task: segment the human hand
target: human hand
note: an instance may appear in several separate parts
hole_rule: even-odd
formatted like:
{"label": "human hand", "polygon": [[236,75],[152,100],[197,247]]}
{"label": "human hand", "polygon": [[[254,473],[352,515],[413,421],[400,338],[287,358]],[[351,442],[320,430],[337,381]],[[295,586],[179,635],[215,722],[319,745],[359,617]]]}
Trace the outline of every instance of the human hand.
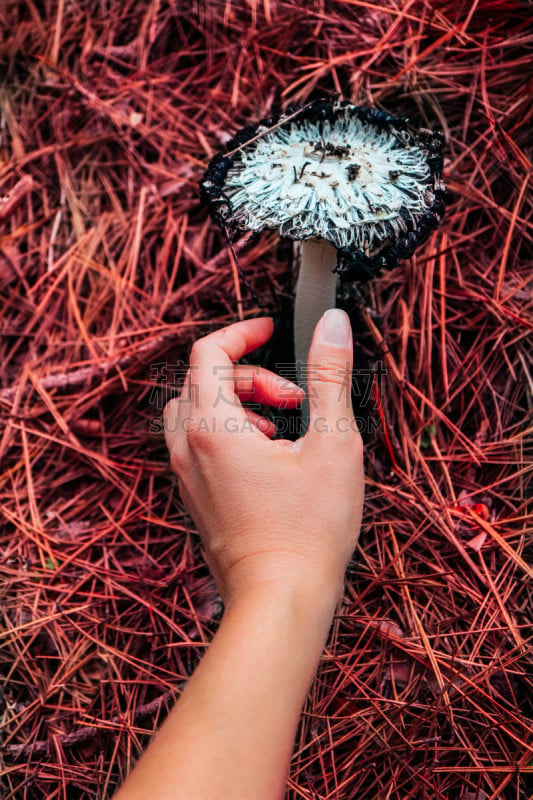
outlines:
{"label": "human hand", "polygon": [[[233,363],[262,344],[272,335],[273,324],[270,318],[256,318],[230,325],[195,342],[191,351],[190,368],[181,396],[169,402],[165,409],[165,433],[173,468],[178,476],[181,498],[200,532],[208,564],[226,605],[249,590],[262,586],[274,591],[301,584],[329,594],[335,603],[340,594],[345,570],[357,542],[361,520],[364,486],[361,439],[353,415],[350,392],[353,354],[351,328],[346,313],[330,309],[316,326],[308,360],[309,368],[310,424],[306,435],[294,442],[271,439],[275,431],[273,424],[242,406],[241,400],[251,400],[275,406],[295,407],[303,398],[303,391],[268,370]],[[221,375],[224,380],[224,402],[221,402]]]}

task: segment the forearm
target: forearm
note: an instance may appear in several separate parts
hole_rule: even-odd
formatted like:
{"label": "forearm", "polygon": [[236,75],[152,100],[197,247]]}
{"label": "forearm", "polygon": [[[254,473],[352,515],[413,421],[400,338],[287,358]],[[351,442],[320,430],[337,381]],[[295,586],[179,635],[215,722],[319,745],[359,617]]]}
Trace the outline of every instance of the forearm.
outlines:
{"label": "forearm", "polygon": [[116,799],[189,800],[278,800],[283,796],[300,713],[327,637],[336,597],[306,586],[281,593],[259,589],[233,602],[226,611],[220,627],[204,658],[151,746]]}

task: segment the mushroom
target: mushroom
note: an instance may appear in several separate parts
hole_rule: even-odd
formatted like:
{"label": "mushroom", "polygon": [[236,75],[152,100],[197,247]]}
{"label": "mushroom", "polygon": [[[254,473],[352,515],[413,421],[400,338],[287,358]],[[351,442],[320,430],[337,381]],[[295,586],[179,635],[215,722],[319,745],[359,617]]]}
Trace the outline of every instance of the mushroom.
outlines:
{"label": "mushroom", "polygon": [[[230,239],[239,229],[259,233],[266,229],[278,230],[280,236],[294,241],[299,260],[294,323],[295,349],[299,385],[306,389],[305,374],[310,343],[317,321],[327,309],[335,305],[337,279],[365,281],[403,258],[409,258],[419,244],[426,240],[444,214],[444,187],[441,179],[443,138],[441,132],[413,131],[405,118],[394,117],[378,109],[361,107],[342,100],[331,101],[319,100],[241,129],[227,145],[227,152],[213,157],[200,185],[213,219],[219,223]],[[302,408],[303,428],[308,427],[308,404]]]}

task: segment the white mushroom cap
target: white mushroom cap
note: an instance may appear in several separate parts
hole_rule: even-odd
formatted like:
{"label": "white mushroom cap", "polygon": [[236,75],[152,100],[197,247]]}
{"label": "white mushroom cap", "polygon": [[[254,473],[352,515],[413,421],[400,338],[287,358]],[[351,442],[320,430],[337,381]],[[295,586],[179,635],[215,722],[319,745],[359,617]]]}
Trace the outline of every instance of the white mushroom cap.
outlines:
{"label": "white mushroom cap", "polygon": [[227,174],[224,191],[231,204],[232,218],[239,226],[253,231],[278,228],[280,235],[294,239],[325,238],[338,248],[371,249],[389,236],[384,222],[389,222],[396,234],[408,229],[398,210],[402,207],[415,216],[429,208],[434,198],[431,190],[432,178],[426,154],[420,147],[400,142],[398,134],[366,124],[345,109],[334,121],[291,123],[286,127],[275,128],[238,152]]}
{"label": "white mushroom cap", "polygon": [[[237,147],[204,177],[203,188],[219,218],[230,227],[258,232],[267,229],[279,230],[280,236],[296,240],[323,238],[344,254],[357,252],[363,258],[370,257],[416,231],[421,221],[421,234],[412,249],[435,227],[442,213],[443,188],[440,176],[442,139],[407,131],[406,121],[373,109],[364,109],[345,102],[327,103],[319,101],[294,113],[285,114],[277,121],[245,129],[236,137]],[[405,257],[405,244],[395,254],[396,258]]]}

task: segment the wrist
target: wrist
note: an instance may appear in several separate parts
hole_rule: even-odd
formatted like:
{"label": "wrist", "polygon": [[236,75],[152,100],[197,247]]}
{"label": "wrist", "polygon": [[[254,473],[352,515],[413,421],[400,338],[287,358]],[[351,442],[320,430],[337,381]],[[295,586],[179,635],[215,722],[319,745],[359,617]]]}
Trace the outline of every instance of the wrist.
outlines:
{"label": "wrist", "polygon": [[321,625],[328,630],[342,593],[343,581],[338,579],[334,581],[323,579],[318,576],[306,577],[278,575],[275,579],[261,579],[254,583],[240,587],[230,594],[225,603],[226,611],[235,607],[260,607],[272,612],[284,613],[304,625],[311,623],[316,626]]}
{"label": "wrist", "polygon": [[318,612],[323,609],[332,615],[342,593],[345,571],[332,558],[329,564],[324,558],[310,557],[305,554],[292,552],[288,549],[282,551],[275,549],[265,552],[251,553],[226,568],[221,594],[227,607],[237,601],[241,602],[246,597],[260,594],[264,602],[270,605],[290,602],[303,604]]}

